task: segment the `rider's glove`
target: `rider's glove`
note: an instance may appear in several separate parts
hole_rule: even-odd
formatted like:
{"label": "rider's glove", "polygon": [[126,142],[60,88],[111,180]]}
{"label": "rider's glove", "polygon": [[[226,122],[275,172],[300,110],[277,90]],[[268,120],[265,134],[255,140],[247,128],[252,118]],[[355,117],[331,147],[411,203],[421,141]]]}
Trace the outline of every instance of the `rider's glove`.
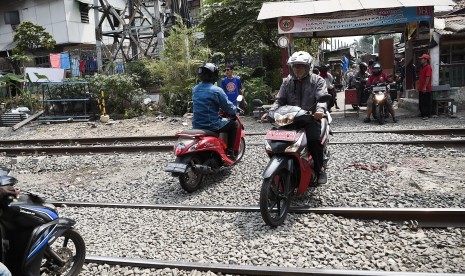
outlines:
{"label": "rider's glove", "polygon": [[8,196],[16,196],[16,191],[14,187],[10,185],[6,185],[4,186],[0,186],[0,199],[2,199]]}

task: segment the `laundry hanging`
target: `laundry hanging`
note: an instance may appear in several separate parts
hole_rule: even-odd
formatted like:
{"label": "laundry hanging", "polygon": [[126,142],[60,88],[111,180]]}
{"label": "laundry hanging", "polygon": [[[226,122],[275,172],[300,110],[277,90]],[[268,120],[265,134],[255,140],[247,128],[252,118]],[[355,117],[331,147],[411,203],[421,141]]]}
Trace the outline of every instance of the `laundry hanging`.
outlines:
{"label": "laundry hanging", "polygon": [[60,64],[61,66],[60,54],[50,54],[50,63],[52,68],[61,68],[61,67]]}
{"label": "laundry hanging", "polygon": [[72,58],[71,61],[71,73],[72,77],[78,77],[80,76],[79,63],[78,59],[76,58]]}
{"label": "laundry hanging", "polygon": [[60,66],[62,69],[69,70],[70,68],[70,58],[68,53],[64,53],[60,54]]}

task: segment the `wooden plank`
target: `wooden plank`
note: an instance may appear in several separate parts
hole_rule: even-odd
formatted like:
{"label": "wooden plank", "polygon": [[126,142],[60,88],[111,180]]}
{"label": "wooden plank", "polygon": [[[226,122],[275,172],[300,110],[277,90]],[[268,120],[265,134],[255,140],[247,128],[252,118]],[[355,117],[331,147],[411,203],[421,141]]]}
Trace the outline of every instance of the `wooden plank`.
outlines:
{"label": "wooden plank", "polygon": [[41,115],[42,115],[44,111],[42,110],[26,119],[21,122],[17,124],[12,127],[13,131],[14,131],[20,128],[31,121],[35,119]]}

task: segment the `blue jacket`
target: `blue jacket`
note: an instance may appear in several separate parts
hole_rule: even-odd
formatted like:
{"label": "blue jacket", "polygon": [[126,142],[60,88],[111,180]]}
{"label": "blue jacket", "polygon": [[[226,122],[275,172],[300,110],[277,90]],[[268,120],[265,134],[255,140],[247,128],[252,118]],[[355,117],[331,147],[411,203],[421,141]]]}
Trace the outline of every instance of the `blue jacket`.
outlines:
{"label": "blue jacket", "polygon": [[210,83],[202,82],[193,88],[193,111],[192,126],[196,129],[204,129],[212,131],[217,131],[226,125],[229,121],[219,117],[219,113],[220,109],[232,116],[236,114],[236,108],[228,99],[223,90],[219,87]]}

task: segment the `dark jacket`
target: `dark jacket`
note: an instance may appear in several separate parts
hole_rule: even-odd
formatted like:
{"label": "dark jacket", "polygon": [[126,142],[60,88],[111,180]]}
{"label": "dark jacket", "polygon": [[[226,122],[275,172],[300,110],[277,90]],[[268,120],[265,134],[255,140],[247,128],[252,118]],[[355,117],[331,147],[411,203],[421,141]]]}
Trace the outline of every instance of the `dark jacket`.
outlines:
{"label": "dark jacket", "polygon": [[327,108],[327,103],[317,103],[317,99],[323,95],[327,94],[326,80],[315,74],[311,73],[300,81],[290,75],[284,80],[274,103],[270,110],[274,110],[283,105],[289,105],[298,106],[305,110],[315,112],[317,111],[322,112],[326,112]]}

